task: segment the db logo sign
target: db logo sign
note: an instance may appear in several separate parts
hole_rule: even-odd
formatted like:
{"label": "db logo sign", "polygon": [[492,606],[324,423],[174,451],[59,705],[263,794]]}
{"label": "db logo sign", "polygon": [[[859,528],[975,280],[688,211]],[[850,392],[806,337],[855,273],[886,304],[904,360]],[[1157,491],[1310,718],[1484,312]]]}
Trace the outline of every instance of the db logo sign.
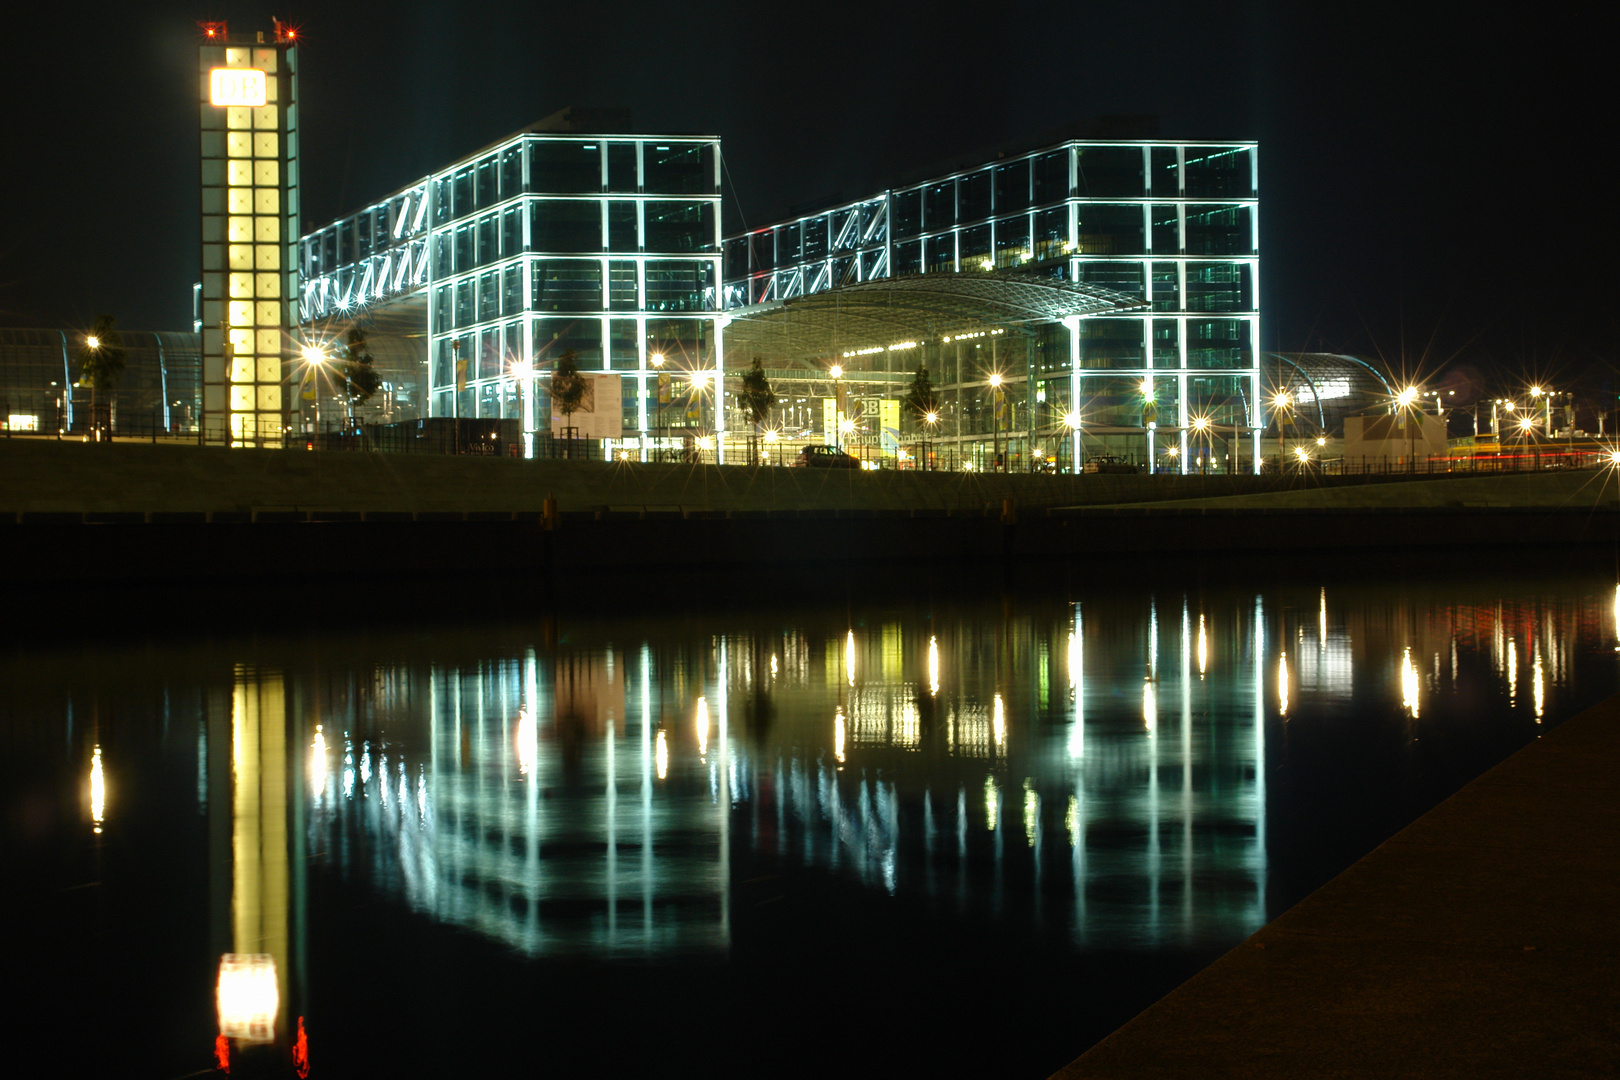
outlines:
{"label": "db logo sign", "polygon": [[210,93],[211,104],[215,106],[263,106],[266,102],[265,72],[257,69],[229,68],[216,68],[211,70]]}

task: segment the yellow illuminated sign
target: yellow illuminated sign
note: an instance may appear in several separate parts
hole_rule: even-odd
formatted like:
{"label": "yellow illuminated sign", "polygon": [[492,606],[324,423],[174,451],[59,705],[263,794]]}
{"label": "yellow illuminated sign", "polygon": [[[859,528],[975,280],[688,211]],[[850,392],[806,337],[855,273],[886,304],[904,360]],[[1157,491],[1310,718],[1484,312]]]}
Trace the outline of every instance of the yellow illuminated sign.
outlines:
{"label": "yellow illuminated sign", "polygon": [[239,68],[215,68],[210,71],[210,101],[213,106],[261,106],[266,104],[266,78],[264,70]]}

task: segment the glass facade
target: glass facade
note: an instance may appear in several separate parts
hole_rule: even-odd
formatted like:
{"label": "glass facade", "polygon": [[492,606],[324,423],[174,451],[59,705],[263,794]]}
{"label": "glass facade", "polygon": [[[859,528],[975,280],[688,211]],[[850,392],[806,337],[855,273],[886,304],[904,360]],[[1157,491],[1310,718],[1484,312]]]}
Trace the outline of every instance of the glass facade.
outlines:
{"label": "glass facade", "polygon": [[[861,342],[822,363],[839,365],[855,393],[892,397],[904,390],[904,375],[924,364],[938,389],[941,408],[934,429],[921,433],[903,408],[905,434],[925,438],[945,467],[1081,470],[1088,459],[1112,459],[1171,471],[1257,469],[1260,433],[1266,423],[1258,358],[1259,270],[1256,143],[1073,140],[728,238],[724,242],[723,300],[727,308],[773,303],[843,285],[897,275],[957,272],[1027,274],[1104,287],[1139,299],[1151,308],[1139,315],[1083,318],[1069,324],[999,327],[911,343]],[[831,383],[818,390],[811,380],[807,393],[832,396]]]}
{"label": "glass facade", "polygon": [[296,49],[290,42],[263,42],[251,44],[204,44],[199,47],[201,154],[201,288],[203,431],[206,442],[234,445],[280,445],[288,420],[285,361],[292,343],[290,328],[297,324],[298,140]]}
{"label": "glass facade", "polygon": [[[402,314],[427,324],[419,366],[394,373],[435,416],[520,418],[527,434],[548,429],[548,369],[566,349],[574,352],[580,369],[623,375],[625,448],[643,455],[660,426],[724,430],[724,410],[659,408],[656,384],[657,369],[691,372],[724,371],[720,300],[719,143],[714,138],[581,135],[525,132],[461,161],[360,212],[309,234],[299,244],[304,312],[314,336],[334,337],[333,327]],[[694,388],[713,376],[684,377]]]}

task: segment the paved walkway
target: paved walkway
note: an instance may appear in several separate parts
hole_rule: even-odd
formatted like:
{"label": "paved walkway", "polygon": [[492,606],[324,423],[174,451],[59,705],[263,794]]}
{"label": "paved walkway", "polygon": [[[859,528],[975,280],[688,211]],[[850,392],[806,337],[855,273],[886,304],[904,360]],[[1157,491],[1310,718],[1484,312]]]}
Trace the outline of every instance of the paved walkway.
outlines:
{"label": "paved walkway", "polygon": [[1620,1072],[1620,700],[1615,698],[1573,718],[1460,791],[1057,1074],[1059,1078],[1307,1077],[1593,1077]]}

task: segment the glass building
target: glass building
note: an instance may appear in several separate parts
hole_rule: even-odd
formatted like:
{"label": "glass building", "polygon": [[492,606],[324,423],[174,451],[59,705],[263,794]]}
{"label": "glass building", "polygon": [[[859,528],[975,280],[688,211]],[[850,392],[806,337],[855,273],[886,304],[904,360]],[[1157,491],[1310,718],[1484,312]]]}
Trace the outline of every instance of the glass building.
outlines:
{"label": "glass building", "polygon": [[[417,402],[417,415],[519,419],[529,435],[546,430],[548,369],[566,351],[572,351],[581,370],[620,373],[624,432],[632,444],[645,439],[658,420],[656,373],[666,361],[687,369],[725,370],[719,333],[720,212],[718,139],[699,136],[584,135],[550,130],[545,120],[301,239],[299,253],[306,338],[332,340],[363,315],[392,402]],[[701,414],[690,422],[723,429],[725,417]],[[672,411],[665,424],[688,423]]]}
{"label": "glass building", "polygon": [[931,441],[950,464],[984,467],[998,428],[1007,468],[1079,469],[1087,458],[1112,458],[1179,471],[1202,466],[1245,471],[1257,468],[1265,398],[1258,353],[1258,220],[1256,143],[1076,139],[1022,153],[727,238],[724,253],[724,299],[728,309],[743,311],[860,283],[911,275],[971,274],[1035,276],[1110,290],[1142,302],[1138,312],[985,326],[973,332],[894,341],[850,341],[834,355],[778,357],[769,366],[804,376],[809,394],[834,363],[857,398],[884,398],[918,366],[926,366],[939,392],[940,417]]}
{"label": "glass building", "polygon": [[[30,433],[79,436],[90,430],[90,388],[77,386],[81,373],[78,355],[85,336],[83,331],[52,329],[0,329],[0,422],[8,436]],[[197,334],[119,330],[126,365],[114,386],[101,392],[105,423],[117,436],[148,436],[155,433],[196,434],[202,405],[200,339]]]}

